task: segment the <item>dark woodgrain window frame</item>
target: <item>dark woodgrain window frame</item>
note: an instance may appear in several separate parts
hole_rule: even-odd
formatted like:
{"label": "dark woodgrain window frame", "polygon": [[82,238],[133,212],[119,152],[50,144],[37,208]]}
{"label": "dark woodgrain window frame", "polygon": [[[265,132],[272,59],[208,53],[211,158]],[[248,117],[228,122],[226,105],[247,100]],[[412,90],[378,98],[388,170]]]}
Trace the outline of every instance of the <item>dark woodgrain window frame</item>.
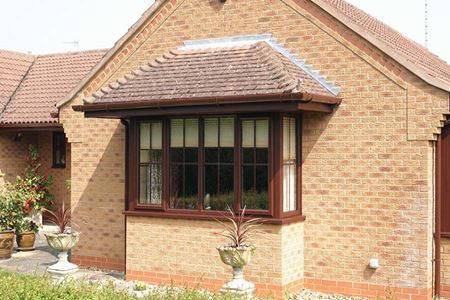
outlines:
{"label": "dark woodgrain window frame", "polygon": [[[234,137],[235,141],[234,160],[234,210],[241,210],[241,131],[243,119],[269,119],[269,149],[268,210],[246,210],[246,214],[250,217],[261,217],[265,223],[279,224],[290,223],[305,220],[302,214],[301,195],[301,114],[290,114],[285,116],[296,117],[297,155],[296,210],[287,213],[283,212],[283,178],[282,165],[283,143],[282,139],[283,129],[282,121],[285,114],[281,113],[266,113],[264,114],[238,114],[216,115],[188,116],[182,115],[163,118],[134,118],[123,121],[127,129],[127,170],[126,187],[127,209],[123,214],[133,216],[175,218],[211,220],[215,218],[222,219],[227,213],[203,209],[204,191],[203,187],[204,163],[204,118],[211,117],[228,117],[233,116],[235,120]],[[198,167],[198,209],[177,209],[169,207],[169,183],[170,119],[182,119],[191,118],[198,118],[199,122],[198,130],[199,136]],[[148,122],[153,120],[163,121],[163,154],[162,205],[139,205],[139,144],[140,138],[139,127],[140,122]]]}
{"label": "dark woodgrain window frame", "polygon": [[[67,154],[66,150],[67,148],[66,146],[67,142],[66,137],[64,132],[62,132],[56,131],[58,132],[53,132],[52,139],[52,168],[65,168],[66,166]],[[61,157],[58,158],[58,151],[61,156]],[[63,158],[64,162],[60,162]]]}

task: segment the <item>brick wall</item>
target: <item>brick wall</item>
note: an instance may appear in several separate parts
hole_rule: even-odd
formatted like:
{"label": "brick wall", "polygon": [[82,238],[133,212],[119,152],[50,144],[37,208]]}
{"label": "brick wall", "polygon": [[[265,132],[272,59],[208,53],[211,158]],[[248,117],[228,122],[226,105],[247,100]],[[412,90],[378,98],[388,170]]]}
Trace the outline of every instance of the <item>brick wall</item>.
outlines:
{"label": "brick wall", "polygon": [[70,207],[70,193],[69,189],[70,183],[71,153],[70,144],[66,146],[66,168],[52,168],[53,162],[53,132],[39,132],[37,135],[37,148],[41,156],[41,174],[53,176],[54,181],[50,191],[55,196],[54,201],[56,206],[60,205],[63,201],[67,207]]}
{"label": "brick wall", "polygon": [[6,182],[14,182],[17,175],[22,174],[26,166],[26,162],[24,158],[28,153],[28,144],[36,142],[36,136],[32,134],[28,133],[22,134],[22,138],[16,140],[17,132],[0,132],[0,189],[4,187]]}
{"label": "brick wall", "polygon": [[[127,280],[141,280],[170,285],[173,281],[177,284],[185,286],[194,286],[199,285],[216,290],[220,289],[224,283],[231,279],[231,268],[222,263],[215,247],[228,242],[220,235],[224,231],[217,222],[167,219],[132,217],[127,217]],[[246,279],[257,284],[258,295],[271,295],[280,297],[291,288],[297,288],[301,286],[303,258],[300,247],[303,227],[301,223],[287,226],[265,225],[257,230],[260,232],[254,234],[251,241],[258,246],[253,260],[244,270]]]}
{"label": "brick wall", "polygon": [[[272,33],[278,41],[342,88],[343,103],[333,115],[304,114],[303,206],[307,219],[304,225],[304,250],[299,236],[281,242],[283,255],[298,246],[299,255],[304,254],[304,267],[299,259],[297,263],[279,262],[285,282],[299,276],[304,268],[305,284],[318,289],[328,290],[347,285],[349,289],[341,292],[372,296],[369,291],[376,287],[384,292],[390,287],[398,289],[400,295],[429,297],[432,278],[432,236],[433,154],[431,141],[440,131],[441,121],[448,109],[448,94],[424,83],[363,40],[353,35],[344,26],[328,21],[332,19],[308,1],[268,0],[228,1],[221,5],[214,1],[186,0],[171,0],[129,41],[119,53],[84,89],[85,95],[181,45],[184,40],[263,33]],[[67,105],[61,110],[61,120],[73,145],[72,192],[75,217],[87,220],[82,229],[84,237],[76,251],[79,255],[113,258],[123,257],[123,219],[118,213],[123,205],[123,133],[117,121],[84,119]],[[165,256],[146,232],[145,256],[135,254],[127,248],[127,268],[133,272],[129,276],[142,276],[148,271],[148,278],[158,278],[158,273],[170,268],[157,262],[183,261],[185,257],[180,251]],[[188,233],[199,225],[193,221],[171,221],[129,218],[127,245],[133,249],[132,234],[143,228],[157,236],[162,236],[151,228],[173,228]],[[177,274],[188,274],[206,266],[195,259],[194,263],[176,269]],[[118,236],[110,246],[113,254],[105,253],[106,233]],[[373,257],[380,258],[380,269],[373,271],[367,268],[368,260]],[[98,204],[109,205],[114,218],[98,212]],[[212,279],[224,275],[223,270],[213,267]],[[117,164],[105,168],[105,160],[115,157]],[[215,243],[208,239],[204,244],[210,246],[209,255],[213,255]],[[80,104],[82,99],[78,96],[70,104]],[[103,226],[109,226],[108,232],[103,231]]]}

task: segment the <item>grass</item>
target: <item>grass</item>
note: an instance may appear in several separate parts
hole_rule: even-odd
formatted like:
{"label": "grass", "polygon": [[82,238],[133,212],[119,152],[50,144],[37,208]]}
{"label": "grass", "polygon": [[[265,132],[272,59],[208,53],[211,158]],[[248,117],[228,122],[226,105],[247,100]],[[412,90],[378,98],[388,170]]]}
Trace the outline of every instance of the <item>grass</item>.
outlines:
{"label": "grass", "polygon": [[[60,284],[53,284],[51,280],[47,277],[30,275],[23,275],[5,272],[0,270],[0,299],[19,300],[71,300],[76,299],[91,300],[111,300],[128,299],[133,300],[138,298],[131,296],[124,292],[116,292],[112,286],[102,286],[95,284],[90,284],[73,281],[67,281]],[[138,299],[153,300],[226,300],[239,299],[235,296],[211,294],[212,293],[206,293],[196,289],[181,288],[170,288],[158,289],[147,297]]]}

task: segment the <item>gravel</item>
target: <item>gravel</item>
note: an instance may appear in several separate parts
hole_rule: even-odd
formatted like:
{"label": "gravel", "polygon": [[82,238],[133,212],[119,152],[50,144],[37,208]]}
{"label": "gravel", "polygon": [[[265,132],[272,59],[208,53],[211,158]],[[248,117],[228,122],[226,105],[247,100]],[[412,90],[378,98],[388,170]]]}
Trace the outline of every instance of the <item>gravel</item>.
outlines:
{"label": "gravel", "polygon": [[341,295],[335,294],[326,294],[318,292],[311,291],[306,289],[303,290],[298,294],[289,297],[289,300],[342,300],[365,300],[368,298],[358,297],[349,297]]}

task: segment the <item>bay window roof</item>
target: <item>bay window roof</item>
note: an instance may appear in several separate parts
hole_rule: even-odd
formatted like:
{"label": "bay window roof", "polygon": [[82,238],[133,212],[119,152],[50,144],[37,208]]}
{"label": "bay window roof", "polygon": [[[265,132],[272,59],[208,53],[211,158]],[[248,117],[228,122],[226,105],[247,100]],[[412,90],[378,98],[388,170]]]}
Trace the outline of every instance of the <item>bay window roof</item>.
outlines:
{"label": "bay window roof", "polygon": [[78,111],[101,111],[119,109],[151,108],[192,105],[231,104],[247,102],[287,101],[310,102],[324,103],[331,106],[339,104],[338,89],[328,82],[315,71],[311,71],[304,63],[295,60],[281,52],[267,41],[257,41],[252,44],[242,44],[211,47],[183,47],[170,51],[161,57],[143,66],[138,70],[127,75],[90,96],[84,99],[84,105],[73,107]]}

